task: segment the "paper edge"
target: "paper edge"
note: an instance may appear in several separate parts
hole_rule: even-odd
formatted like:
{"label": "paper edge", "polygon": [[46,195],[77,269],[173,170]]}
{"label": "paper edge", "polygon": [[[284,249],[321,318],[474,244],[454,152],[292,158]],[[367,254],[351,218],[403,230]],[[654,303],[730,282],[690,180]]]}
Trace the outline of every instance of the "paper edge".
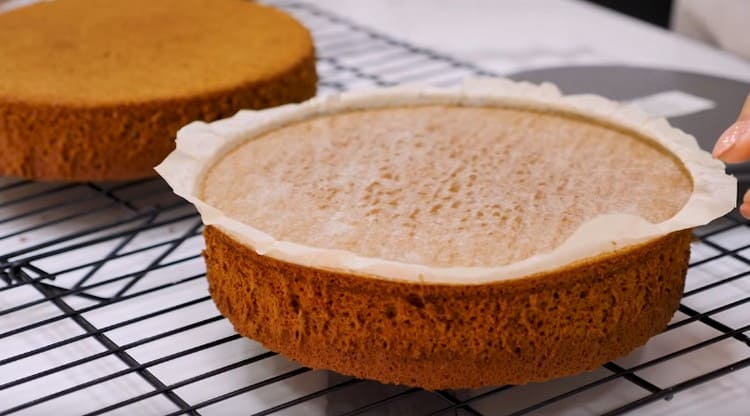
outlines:
{"label": "paper edge", "polygon": [[[484,284],[517,278],[562,267],[583,260],[649,241],[673,232],[703,225],[733,209],[736,201],[736,179],[724,173],[724,165],[699,148],[695,138],[673,127],[663,118],[654,118],[634,106],[624,105],[596,95],[563,95],[554,85],[546,83],[539,85],[496,78],[468,79],[456,89],[409,85],[363,91],[356,91],[315,98],[300,104],[291,104],[259,111],[242,110],[232,117],[211,123],[195,122],[184,127],[178,132],[176,149],[155,169],[164,178],[177,194],[195,205],[206,225],[213,225],[262,255],[303,266],[396,281],[448,284]],[[683,163],[693,179],[693,193],[683,208],[673,217],[659,224],[653,224],[638,216],[617,214],[599,216],[585,223],[557,248],[508,265],[491,267],[433,267],[360,256],[350,251],[318,248],[276,239],[260,230],[231,218],[220,210],[203,202],[199,195],[204,171],[227,152],[247,140],[282,126],[321,115],[350,110],[421,104],[455,104],[473,106],[507,106],[540,110],[564,111],[630,130],[655,141],[672,153]]]}

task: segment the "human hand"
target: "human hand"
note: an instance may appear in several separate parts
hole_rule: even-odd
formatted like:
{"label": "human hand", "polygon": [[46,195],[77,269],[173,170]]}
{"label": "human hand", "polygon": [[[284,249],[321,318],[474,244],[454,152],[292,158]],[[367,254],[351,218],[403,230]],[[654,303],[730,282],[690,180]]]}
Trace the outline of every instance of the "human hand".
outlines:
{"label": "human hand", "polygon": [[[718,139],[712,153],[714,157],[728,163],[738,163],[750,160],[750,94],[745,102],[737,121],[728,128]],[[743,196],[743,202],[739,209],[741,214],[750,220],[750,190]]]}

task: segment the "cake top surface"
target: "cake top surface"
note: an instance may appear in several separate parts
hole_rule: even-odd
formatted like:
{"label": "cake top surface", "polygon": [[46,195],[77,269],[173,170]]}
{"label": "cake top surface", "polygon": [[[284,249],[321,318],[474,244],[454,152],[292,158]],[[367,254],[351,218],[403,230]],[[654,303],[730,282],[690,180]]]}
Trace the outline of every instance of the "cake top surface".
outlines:
{"label": "cake top surface", "polygon": [[260,111],[244,111],[231,118],[211,123],[193,123],[179,131],[176,150],[156,168],[176,192],[198,207],[205,224],[214,226],[262,255],[309,267],[340,271],[366,277],[413,282],[449,284],[480,284],[511,279],[564,267],[706,223],[730,211],[736,202],[736,179],[725,174],[724,165],[699,148],[694,138],[639,110],[595,96],[563,96],[555,87],[493,79],[469,81],[459,88],[443,89],[415,86],[345,93]]}
{"label": "cake top surface", "polygon": [[556,113],[497,107],[470,107],[435,105],[362,110],[322,116],[275,130],[240,145],[215,163],[205,176],[201,198],[228,215],[283,240],[321,248],[345,250],[367,257],[438,267],[489,267],[511,264],[554,249],[584,223],[602,214],[625,213],[640,216],[655,224],[671,218],[685,205],[692,191],[692,179],[672,154],[638,135],[587,120]]}
{"label": "cake top surface", "polygon": [[221,91],[250,83],[261,82],[288,70],[312,53],[312,42],[308,31],[289,16],[275,9],[244,0],[56,0],[31,5],[0,14],[0,99],[34,103],[94,105],[180,98]]}

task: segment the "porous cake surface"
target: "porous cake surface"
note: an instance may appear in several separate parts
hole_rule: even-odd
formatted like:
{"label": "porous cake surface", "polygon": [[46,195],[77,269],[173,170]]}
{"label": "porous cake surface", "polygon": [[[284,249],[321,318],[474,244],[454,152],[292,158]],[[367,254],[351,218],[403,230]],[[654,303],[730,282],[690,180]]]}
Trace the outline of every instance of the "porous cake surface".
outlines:
{"label": "porous cake surface", "polygon": [[473,107],[450,105],[428,105],[352,111],[317,117],[283,127],[246,142],[223,157],[207,172],[203,184],[203,199],[226,214],[282,240],[316,247],[351,251],[362,256],[437,267],[507,265],[556,248],[586,221],[603,214],[620,213],[636,215],[657,224],[675,215],[685,205],[692,191],[692,179],[680,161],[660,146],[636,133],[599,122],[562,113],[498,107]]}
{"label": "porous cake surface", "polygon": [[267,80],[287,71],[310,53],[311,44],[308,32],[289,16],[272,8],[241,0],[119,0],[115,1],[57,0],[37,4],[0,14],[0,98],[30,103],[64,103],[85,106],[187,97],[234,88],[242,84]]}

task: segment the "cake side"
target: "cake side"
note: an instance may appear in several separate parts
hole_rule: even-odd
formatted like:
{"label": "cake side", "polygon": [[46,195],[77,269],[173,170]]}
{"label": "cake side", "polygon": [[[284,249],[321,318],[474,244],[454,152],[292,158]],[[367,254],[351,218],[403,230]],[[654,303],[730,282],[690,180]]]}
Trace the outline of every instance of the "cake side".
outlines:
{"label": "cake side", "polygon": [[482,285],[446,285],[371,278],[300,266],[261,255],[212,225],[205,228],[207,273],[211,294],[217,306],[240,333],[309,367],[330,369],[353,376],[432,389],[476,387],[501,384],[521,384],[584,372],[630,352],[664,329],[680,302],[689,258],[690,230],[683,230],[631,247],[577,263],[556,271]]}
{"label": "cake side", "polygon": [[31,104],[0,98],[0,145],[4,150],[0,155],[0,174],[45,180],[91,181],[96,180],[127,180],[156,176],[153,167],[174,149],[174,135],[180,127],[197,119],[209,121],[230,116],[242,108],[259,109],[305,100],[315,95],[317,80],[314,51],[311,44],[310,51],[286,71],[264,80],[189,98],[179,98],[96,107],[47,104]]}

